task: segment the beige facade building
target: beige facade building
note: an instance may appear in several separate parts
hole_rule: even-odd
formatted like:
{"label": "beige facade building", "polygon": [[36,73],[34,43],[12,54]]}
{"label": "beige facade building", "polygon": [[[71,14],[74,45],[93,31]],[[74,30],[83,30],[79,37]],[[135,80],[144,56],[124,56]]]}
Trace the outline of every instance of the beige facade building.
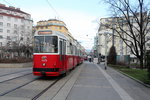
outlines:
{"label": "beige facade building", "polygon": [[67,28],[65,23],[62,21],[55,19],[49,19],[51,20],[46,20],[37,22],[36,30],[37,28],[37,30],[48,29],[61,32],[67,35],[68,34],[70,34]]}
{"label": "beige facade building", "polygon": [[64,34],[70,38],[70,39],[74,39],[72,35],[68,30],[68,28],[67,28],[65,23],[63,21],[56,19],[48,19],[50,20],[46,20],[37,22],[37,24],[35,28],[35,30],[43,30],[47,29],[55,31],[58,31]]}

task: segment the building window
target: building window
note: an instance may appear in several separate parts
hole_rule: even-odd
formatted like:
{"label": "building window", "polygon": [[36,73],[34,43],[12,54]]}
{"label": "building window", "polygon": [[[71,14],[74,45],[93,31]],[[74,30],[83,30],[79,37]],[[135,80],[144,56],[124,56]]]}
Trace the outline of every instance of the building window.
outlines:
{"label": "building window", "polygon": [[147,38],[147,42],[148,41],[150,40],[150,36],[145,37]]}
{"label": "building window", "polygon": [[3,39],[3,37],[4,36],[0,35],[0,39]]}
{"label": "building window", "polygon": [[[2,42],[0,42],[0,48],[2,46]],[[1,36],[0,35],[0,37],[1,37]]]}
{"label": "building window", "polygon": [[17,34],[17,30],[14,30],[14,34]]}
{"label": "building window", "polygon": [[2,27],[3,26],[3,22],[0,22],[0,26]]}
{"label": "building window", "polygon": [[0,19],[3,19],[3,17],[4,16],[0,15]]}
{"label": "building window", "polygon": [[18,20],[19,19],[15,18],[15,22],[18,22]]}
{"label": "building window", "polygon": [[11,40],[10,36],[7,36],[7,40]]}
{"label": "building window", "polygon": [[0,29],[0,33],[4,32],[3,31],[3,29]]}
{"label": "building window", "polygon": [[10,30],[7,30],[7,33],[10,33]]}
{"label": "building window", "polygon": [[14,12],[14,15],[17,15],[17,12]]}
{"label": "building window", "polygon": [[21,29],[25,29],[25,26],[23,25],[21,25]]}
{"label": "building window", "polygon": [[11,17],[7,17],[8,21],[12,20],[11,19]]}
{"label": "building window", "polygon": [[29,29],[29,26],[27,26],[27,29]]}
{"label": "building window", "polygon": [[24,21],[22,18],[21,20],[22,24]]}
{"label": "building window", "polygon": [[7,23],[7,27],[10,27],[12,25],[9,23]]}
{"label": "building window", "polygon": [[14,28],[17,28],[17,24],[14,24]]}
{"label": "building window", "polygon": [[10,11],[8,9],[7,14],[10,14]]}

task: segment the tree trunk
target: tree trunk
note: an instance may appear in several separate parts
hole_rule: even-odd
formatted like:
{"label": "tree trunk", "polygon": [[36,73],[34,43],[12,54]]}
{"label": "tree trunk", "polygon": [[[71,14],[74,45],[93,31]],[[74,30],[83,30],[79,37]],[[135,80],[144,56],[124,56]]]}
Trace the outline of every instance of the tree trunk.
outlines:
{"label": "tree trunk", "polygon": [[143,57],[140,57],[140,68],[143,69]]}

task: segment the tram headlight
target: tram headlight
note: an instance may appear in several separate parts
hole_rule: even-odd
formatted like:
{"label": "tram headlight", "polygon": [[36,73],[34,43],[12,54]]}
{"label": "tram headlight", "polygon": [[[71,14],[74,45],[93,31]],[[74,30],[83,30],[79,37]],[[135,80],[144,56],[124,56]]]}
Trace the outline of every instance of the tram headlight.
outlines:
{"label": "tram headlight", "polygon": [[44,66],[46,66],[46,63],[41,64]]}

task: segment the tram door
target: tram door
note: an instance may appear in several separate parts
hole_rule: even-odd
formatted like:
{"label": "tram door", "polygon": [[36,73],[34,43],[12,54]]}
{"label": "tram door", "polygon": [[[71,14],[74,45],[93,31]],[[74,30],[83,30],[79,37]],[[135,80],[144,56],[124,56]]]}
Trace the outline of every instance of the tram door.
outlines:
{"label": "tram door", "polygon": [[60,56],[60,66],[62,69],[62,73],[64,73],[66,69],[65,64],[66,66],[65,61],[66,63],[65,59],[66,61],[66,55],[65,57],[66,53],[66,41],[64,39],[60,39],[59,43],[60,49],[59,48],[60,52],[59,50]]}

